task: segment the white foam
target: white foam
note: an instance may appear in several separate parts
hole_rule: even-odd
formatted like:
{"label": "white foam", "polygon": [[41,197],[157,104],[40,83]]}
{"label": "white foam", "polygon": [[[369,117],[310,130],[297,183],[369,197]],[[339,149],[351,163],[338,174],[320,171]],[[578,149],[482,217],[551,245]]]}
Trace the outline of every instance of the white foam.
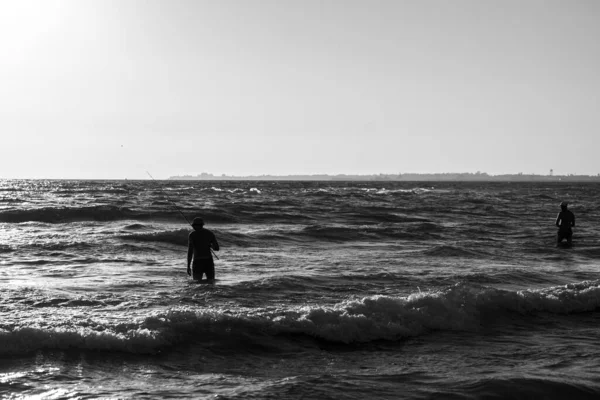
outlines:
{"label": "white foam", "polygon": [[515,313],[527,318],[538,312],[562,314],[592,311],[600,307],[600,281],[586,281],[579,283],[534,290],[513,291],[459,284],[442,291],[415,293],[405,297],[379,295],[344,301],[332,306],[315,306],[270,308],[202,308],[182,307],[153,312],[125,323],[123,315],[105,314],[96,320],[87,316],[67,315],[41,321],[37,318],[12,320],[19,322],[12,326],[6,323],[0,331],[0,355],[25,353],[40,349],[66,349],[70,348],[117,351],[136,353],[154,353],[167,346],[202,340],[217,342],[225,336],[238,335],[259,335],[301,334],[340,343],[364,342],[376,340],[394,340],[426,334],[433,331],[449,331],[478,330],[484,316],[488,318],[496,313]]}

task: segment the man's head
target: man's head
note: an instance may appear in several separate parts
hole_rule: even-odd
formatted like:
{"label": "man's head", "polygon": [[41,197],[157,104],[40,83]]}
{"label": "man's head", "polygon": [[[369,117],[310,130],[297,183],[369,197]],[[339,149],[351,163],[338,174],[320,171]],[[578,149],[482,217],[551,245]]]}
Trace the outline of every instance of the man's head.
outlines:
{"label": "man's head", "polygon": [[568,206],[568,202],[566,201],[562,201],[560,205],[561,209],[566,210]]}
{"label": "man's head", "polygon": [[204,224],[204,220],[202,218],[198,217],[196,217],[192,222],[192,226],[194,229],[198,229],[202,228]]}

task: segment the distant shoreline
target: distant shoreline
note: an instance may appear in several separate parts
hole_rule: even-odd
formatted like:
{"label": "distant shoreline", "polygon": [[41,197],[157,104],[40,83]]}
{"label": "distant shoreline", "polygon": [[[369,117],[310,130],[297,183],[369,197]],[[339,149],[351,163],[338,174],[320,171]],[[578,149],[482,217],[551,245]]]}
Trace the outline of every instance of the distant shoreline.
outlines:
{"label": "distant shoreline", "polygon": [[449,181],[496,182],[600,182],[600,175],[551,175],[517,174],[489,175],[486,173],[455,173],[421,174],[412,173],[402,174],[353,175],[340,174],[336,175],[319,174],[313,175],[265,175],[243,176],[214,175],[209,173],[204,173],[194,176],[190,175],[176,176],[169,177],[168,180],[192,181],[375,181],[380,182],[403,181],[435,181],[440,182]]}

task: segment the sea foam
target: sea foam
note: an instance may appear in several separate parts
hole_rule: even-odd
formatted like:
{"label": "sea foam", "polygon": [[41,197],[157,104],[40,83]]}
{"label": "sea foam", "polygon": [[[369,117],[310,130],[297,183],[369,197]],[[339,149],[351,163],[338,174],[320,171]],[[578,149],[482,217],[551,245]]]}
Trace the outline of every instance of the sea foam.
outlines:
{"label": "sea foam", "polygon": [[470,284],[457,284],[442,291],[414,293],[406,297],[378,295],[344,301],[331,306],[303,306],[272,308],[226,308],[215,306],[210,308],[182,307],[154,312],[126,323],[111,319],[110,314],[96,320],[88,316],[51,319],[40,322],[39,318],[0,326],[0,355],[20,354],[42,349],[76,349],[118,351],[134,353],[154,353],[170,346],[187,343],[210,342],[214,345],[227,338],[227,346],[231,346],[231,337],[246,337],[300,335],[338,343],[362,343],[378,340],[397,340],[426,334],[436,331],[468,331],[476,333],[486,320],[485,316],[509,313],[527,318],[538,313],[567,314],[594,311],[600,306],[600,292],[599,281],[585,281],[579,283],[534,290],[513,291],[474,286]]}

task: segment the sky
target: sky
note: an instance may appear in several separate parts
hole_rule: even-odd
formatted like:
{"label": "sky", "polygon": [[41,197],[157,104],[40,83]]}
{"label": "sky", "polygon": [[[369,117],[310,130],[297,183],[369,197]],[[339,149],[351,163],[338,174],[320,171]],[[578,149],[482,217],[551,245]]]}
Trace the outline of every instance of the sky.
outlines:
{"label": "sky", "polygon": [[234,175],[347,174],[467,172],[545,174],[598,174],[600,139],[600,2],[593,0],[209,0],[0,0],[0,178],[81,179],[149,179],[147,172],[159,180],[175,175],[208,173]]}

